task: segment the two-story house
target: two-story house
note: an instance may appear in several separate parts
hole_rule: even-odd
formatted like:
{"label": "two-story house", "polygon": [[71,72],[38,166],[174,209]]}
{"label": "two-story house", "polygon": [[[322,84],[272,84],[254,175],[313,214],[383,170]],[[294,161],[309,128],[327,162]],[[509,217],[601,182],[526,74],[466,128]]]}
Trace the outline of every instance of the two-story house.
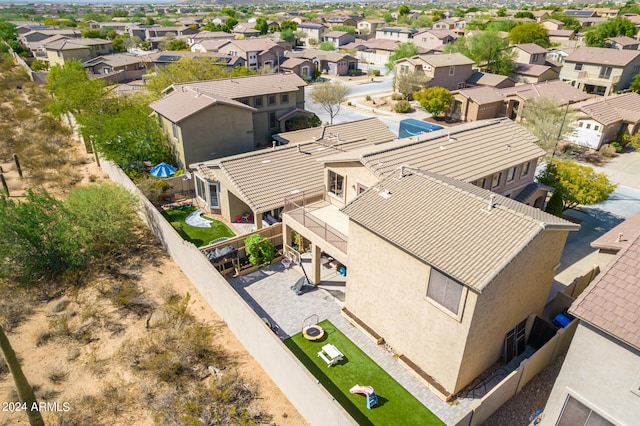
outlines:
{"label": "two-story house", "polygon": [[559,425],[601,425],[605,426],[622,425],[636,425],[640,416],[640,287],[637,280],[640,275],[640,235],[623,234],[624,241],[618,241],[618,253],[604,269],[570,307],[569,313],[580,320],[561,369],[544,409],[544,423]]}
{"label": "two-story house", "polygon": [[364,19],[359,21],[357,25],[357,30],[358,34],[366,38],[372,37],[376,34],[377,29],[385,25],[386,25],[385,21],[381,19]]}
{"label": "two-story house", "polygon": [[458,34],[450,30],[445,30],[425,29],[413,35],[413,43],[417,46],[429,50],[443,50],[445,45],[454,43],[459,38]]}
{"label": "two-story house", "polygon": [[597,150],[605,143],[616,140],[620,134],[627,134],[632,135],[640,131],[640,93],[628,93],[589,100],[573,105],[574,109],[577,113],[576,121],[573,125],[573,133],[567,137],[570,142]]}
{"label": "two-story house", "polygon": [[232,34],[239,35],[248,38],[254,37],[258,37],[262,34],[259,30],[255,29],[255,21],[253,22],[241,22],[235,25],[232,29]]}
{"label": "two-story house", "polygon": [[355,36],[347,32],[343,31],[328,31],[323,34],[323,41],[332,43],[336,49],[349,43],[355,42]]}
{"label": "two-story house", "polygon": [[114,53],[114,54],[99,56],[84,62],[84,66],[88,73],[95,76],[99,76],[107,80],[120,83],[135,80],[141,79],[146,70],[145,65],[139,56],[126,53]]}
{"label": "two-story house", "polygon": [[150,105],[163,129],[168,136],[175,158],[180,167],[186,167],[192,163],[249,151],[256,147],[270,143],[272,133],[285,130],[287,121],[294,119],[300,115],[311,115],[304,108],[304,88],[307,84],[295,74],[266,74],[262,75],[178,84],[174,84],[165,90],[164,97]]}
{"label": "two-story house", "polygon": [[321,42],[323,33],[327,31],[329,27],[327,25],[319,23],[309,23],[305,22],[297,25],[297,31],[301,31],[302,35],[299,40],[304,44],[307,45],[313,44],[313,42],[317,43]]}
{"label": "two-story house", "polygon": [[516,81],[522,83],[537,83],[549,80],[554,80],[558,78],[560,72],[561,64],[549,61],[545,58],[549,50],[534,43],[529,43],[525,44],[518,44],[511,46],[516,55],[514,60],[516,68],[510,77]]}
{"label": "two-story house", "polygon": [[399,167],[345,206],[340,212],[348,217],[348,267],[344,313],[354,323],[391,347],[405,366],[422,379],[446,401],[500,360],[519,355],[524,349],[524,344],[515,343],[525,340],[529,316],[542,313],[568,233],[577,230],[579,226],[508,198],[450,177],[409,167]]}
{"label": "two-story house", "polygon": [[475,62],[462,54],[456,52],[454,53],[428,54],[415,56],[407,58],[403,58],[395,62],[394,68],[397,75],[413,72],[421,72],[430,78],[428,85],[442,87],[452,90],[464,87],[466,81],[473,73],[472,68]]}
{"label": "two-story house", "polygon": [[623,49],[630,50],[638,50],[640,45],[640,41],[634,38],[626,36],[620,36],[616,37],[605,38],[605,44],[607,48]]}
{"label": "two-story house", "polygon": [[233,56],[242,57],[246,62],[246,66],[251,70],[257,70],[268,66],[276,70],[278,69],[280,62],[284,56],[286,50],[290,50],[290,44],[287,42],[276,42],[267,38],[256,38],[244,40],[230,40],[221,45],[218,49],[218,52]]}
{"label": "two-story house", "polygon": [[348,74],[350,70],[356,70],[358,67],[358,59],[350,55],[337,52],[332,52],[316,49],[306,49],[300,52],[287,52],[287,57],[298,58],[303,58],[312,61],[317,72],[325,72],[331,75],[343,76]]}
{"label": "two-story house", "polygon": [[397,41],[404,43],[412,40],[414,34],[418,32],[418,30],[414,28],[402,27],[383,27],[377,29],[375,35],[375,39],[387,39]]}
{"label": "two-story house", "polygon": [[640,51],[590,47],[581,47],[565,58],[565,63],[560,73],[561,79],[581,90],[598,95],[607,96],[614,92],[627,89],[633,80],[634,76],[640,72]]}
{"label": "two-story house", "polygon": [[41,47],[46,50],[48,62],[50,66],[59,65],[64,65],[65,61],[72,59],[76,59],[83,62],[96,57],[109,54],[114,53],[112,42],[108,40],[96,38],[75,38],[73,39],[62,39],[50,42]]}

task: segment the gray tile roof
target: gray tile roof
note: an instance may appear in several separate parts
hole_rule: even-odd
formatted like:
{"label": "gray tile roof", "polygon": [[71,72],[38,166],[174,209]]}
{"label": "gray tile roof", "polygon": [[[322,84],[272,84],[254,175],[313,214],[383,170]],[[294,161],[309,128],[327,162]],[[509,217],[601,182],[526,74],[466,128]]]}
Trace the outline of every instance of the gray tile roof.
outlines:
{"label": "gray tile roof", "polygon": [[543,97],[557,100],[561,104],[565,104],[569,101],[576,102],[582,101],[593,97],[593,95],[588,94],[560,80],[550,80],[540,83],[518,85],[513,87],[497,89],[505,96],[510,96],[517,95],[524,99]]}
{"label": "gray tile roof", "polygon": [[237,107],[238,108],[254,111],[256,109],[240,102],[227,98],[198,92],[195,88],[187,87],[183,89],[177,90],[157,101],[149,105],[157,113],[165,117],[173,123],[178,123],[200,111],[218,104],[223,104]]}
{"label": "gray tile roof", "polygon": [[213,97],[220,96],[232,99],[237,99],[252,96],[283,93],[296,91],[307,85],[299,76],[293,73],[286,74],[269,74],[253,76],[239,77],[235,77],[227,79],[202,81],[187,83],[175,84],[171,86],[175,91],[179,90],[183,87],[187,88],[198,89],[201,93],[208,94]]}
{"label": "gray tile roof", "polygon": [[352,140],[345,139],[348,133],[343,126],[343,134],[338,142],[327,135],[339,125],[327,126],[324,139],[320,138],[314,142],[303,142],[276,147],[190,165],[198,170],[202,176],[211,181],[218,181],[224,175],[241,195],[244,202],[254,211],[263,212],[282,207],[286,196],[291,195],[293,191],[313,191],[324,186],[323,162],[317,160],[329,155],[347,151],[371,144],[366,129],[385,125],[375,117],[357,122],[349,123],[354,129],[359,128],[359,132],[354,132]]}
{"label": "gray tile roof", "polygon": [[111,41],[103,39],[95,38],[74,38],[72,39],[62,39],[51,42],[43,45],[46,49],[63,50],[73,50],[87,48],[94,45],[111,45]]}
{"label": "gray tile roof", "polygon": [[[404,169],[404,173],[397,169],[392,174],[349,203],[342,210],[350,219],[410,254],[475,290],[481,291],[532,241],[545,230],[578,230],[579,226],[508,198],[495,195],[493,207],[489,208],[491,192],[452,178],[411,169]],[[412,225],[406,226],[408,220]]]}
{"label": "gray tile roof", "polygon": [[631,50],[590,47],[581,47],[565,58],[565,63],[587,63],[601,65],[608,65],[620,67],[623,67],[634,60],[640,55],[640,51],[636,50]]}
{"label": "gray tile roof", "polygon": [[426,171],[443,174],[454,178],[469,182],[485,177],[491,174],[544,156],[545,152],[536,145],[537,138],[520,125],[506,118],[477,121],[391,142],[335,155],[324,159],[325,162],[359,161],[380,178],[387,176],[403,164]]}
{"label": "gray tile roof", "polygon": [[395,134],[389,130],[387,126],[381,121],[376,118],[367,118],[360,120],[332,125],[330,126],[322,126],[277,134],[273,136],[282,143],[294,143],[311,142],[316,140],[331,141],[333,144],[336,139],[343,141],[351,141],[366,138],[371,144],[375,144],[390,141],[396,138]]}
{"label": "gray tile roof", "polygon": [[132,64],[143,63],[140,57],[136,55],[125,53],[113,53],[115,54],[104,55],[91,59],[85,62],[83,66],[93,66],[100,63],[104,63],[114,67],[119,67]]}
{"label": "gray tile roof", "polygon": [[442,67],[460,65],[471,65],[475,62],[459,52],[453,52],[451,53],[425,54],[411,57],[412,58],[404,58],[395,62],[400,63],[406,61],[413,63],[421,62],[429,64],[435,68]]}
{"label": "gray tile roof", "polygon": [[507,76],[496,74],[480,72],[474,72],[467,80],[467,82],[485,86],[497,86],[506,80],[512,80]]}
{"label": "gray tile roof", "polygon": [[479,104],[483,104],[497,102],[501,102],[504,100],[504,96],[498,91],[493,87],[480,86],[476,87],[472,87],[459,90],[455,92],[474,101],[475,103]]}
{"label": "gray tile roof", "polygon": [[519,48],[522,50],[527,53],[532,54],[546,54],[549,50],[545,48],[538,45],[534,43],[526,43],[522,44],[517,44],[513,46]]}
{"label": "gray tile roof", "polygon": [[640,351],[640,236],[636,236],[627,247],[621,250],[618,254],[577,299],[572,305],[569,312],[575,316]]}

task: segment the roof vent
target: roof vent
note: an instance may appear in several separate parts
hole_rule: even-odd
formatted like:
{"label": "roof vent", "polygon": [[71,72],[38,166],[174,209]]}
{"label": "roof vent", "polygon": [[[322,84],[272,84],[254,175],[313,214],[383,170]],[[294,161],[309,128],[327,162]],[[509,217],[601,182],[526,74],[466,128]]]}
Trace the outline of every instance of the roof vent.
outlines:
{"label": "roof vent", "polygon": [[298,144],[297,147],[297,152],[301,152],[300,144]]}
{"label": "roof vent", "polygon": [[267,164],[271,162],[271,160],[267,159],[266,160],[262,160],[261,163],[263,164]]}
{"label": "roof vent", "polygon": [[496,198],[495,194],[491,194],[489,198],[488,209],[489,210],[493,210],[491,209],[495,208],[495,198]]}
{"label": "roof vent", "polygon": [[272,141],[272,146],[274,151],[276,148],[277,143],[274,139],[274,141]]}
{"label": "roof vent", "polygon": [[392,194],[391,193],[389,190],[385,189],[385,190],[379,192],[379,195],[382,197],[386,199],[390,198]]}
{"label": "roof vent", "polygon": [[625,241],[623,237],[623,233],[621,232],[619,232],[617,237],[615,241],[616,242],[618,243],[621,242]]}

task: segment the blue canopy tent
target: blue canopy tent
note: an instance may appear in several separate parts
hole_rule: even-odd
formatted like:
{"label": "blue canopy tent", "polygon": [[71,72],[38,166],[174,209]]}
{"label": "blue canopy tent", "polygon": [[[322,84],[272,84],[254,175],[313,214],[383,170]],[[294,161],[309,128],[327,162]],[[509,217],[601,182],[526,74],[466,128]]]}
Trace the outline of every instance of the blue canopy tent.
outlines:
{"label": "blue canopy tent", "polygon": [[176,173],[177,169],[169,164],[161,162],[150,169],[150,174],[157,177],[167,177],[172,175]]}

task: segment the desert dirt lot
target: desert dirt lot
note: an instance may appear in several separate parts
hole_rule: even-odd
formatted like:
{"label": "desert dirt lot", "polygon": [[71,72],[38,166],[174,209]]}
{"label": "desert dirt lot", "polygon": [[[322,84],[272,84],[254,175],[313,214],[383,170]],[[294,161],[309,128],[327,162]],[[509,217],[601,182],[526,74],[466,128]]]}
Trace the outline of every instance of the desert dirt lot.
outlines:
{"label": "desert dirt lot", "polygon": [[[195,380],[196,387],[219,383],[222,377],[240,385],[250,395],[249,412],[260,413],[261,423],[279,425],[302,425],[307,423],[259,365],[248,353],[145,227],[141,224],[139,244],[123,257],[114,259],[118,265],[101,265],[99,272],[87,272],[91,275],[82,286],[67,286],[60,292],[42,299],[25,296],[25,292],[13,285],[10,292],[4,291],[0,305],[0,320],[17,315],[22,318],[12,326],[3,325],[28,380],[35,390],[38,401],[50,403],[43,415],[46,424],[82,424],[141,425],[154,424],[159,394],[164,391],[178,393],[181,389],[163,389],[168,386],[132,369],[126,349],[151,333],[163,320],[163,308],[169,300],[178,300],[186,294],[190,295],[187,318],[197,326],[210,329],[212,336],[211,346],[220,361],[213,369],[204,369]],[[30,176],[36,172],[23,164],[24,178],[20,178],[11,156],[2,156],[0,163],[13,202],[23,200],[28,189],[45,189],[53,195],[62,196],[69,189],[57,187],[55,182],[34,183]],[[97,165],[93,157],[75,137],[71,135],[72,141],[68,155],[78,176],[75,185],[107,182],[108,178]],[[17,411],[10,403],[18,401],[13,381],[0,356],[0,404],[0,425],[28,424],[26,413]],[[125,308],[115,303],[113,289],[131,288],[124,285],[131,283],[135,291],[136,303]],[[61,420],[59,411],[76,410],[75,422]],[[93,417],[82,422],[82,410],[92,411]],[[3,108],[11,108],[11,104],[4,103]]]}

